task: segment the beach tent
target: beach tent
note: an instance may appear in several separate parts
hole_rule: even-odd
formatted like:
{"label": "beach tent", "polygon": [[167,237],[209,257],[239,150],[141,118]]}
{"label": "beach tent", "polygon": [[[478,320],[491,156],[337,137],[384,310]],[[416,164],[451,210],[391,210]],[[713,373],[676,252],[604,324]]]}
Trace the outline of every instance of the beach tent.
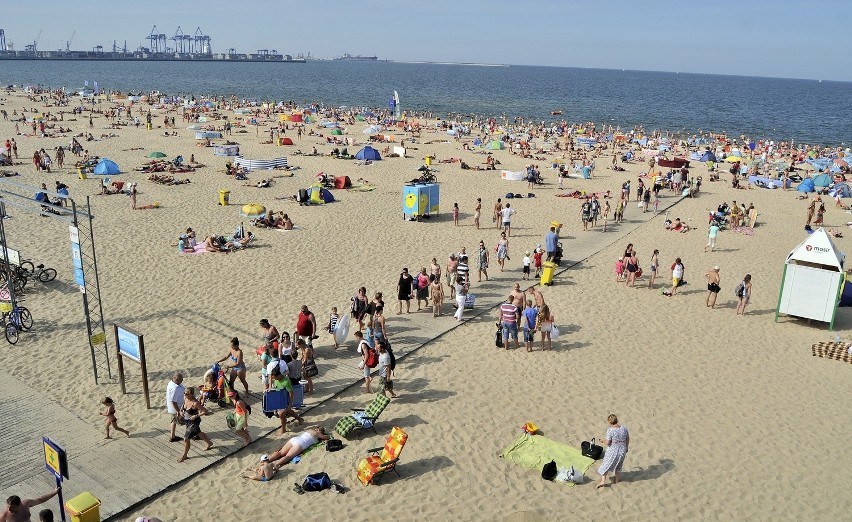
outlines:
{"label": "beach tent", "polygon": [[824,173],[817,176],[813,179],[813,183],[815,187],[826,187],[830,185],[833,181],[830,175]]}
{"label": "beach tent", "polygon": [[474,147],[475,146],[478,146],[482,144],[482,140],[479,138],[475,138],[473,142]]}
{"label": "beach tent", "polygon": [[486,149],[493,150],[501,150],[505,147],[504,146],[503,142],[499,140],[490,140],[485,146]]}
{"label": "beach tent", "polygon": [[837,250],[829,235],[822,227],[811,234],[788,255],[785,262],[775,319],[777,323],[780,313],[829,323],[829,330],[833,329],[836,312],[842,293],[842,288],[845,280],[843,266],[846,255]]}
{"label": "beach tent", "polygon": [[165,153],[158,151],[154,151],[156,152],[152,152],[147,155],[148,158],[163,158],[167,156]]}
{"label": "beach tent", "polygon": [[355,159],[360,160],[368,160],[377,161],[382,159],[378,151],[370,146],[365,146],[355,155]]}
{"label": "beach tent", "polygon": [[292,145],[294,144],[291,138],[287,137],[280,137],[278,141],[279,145]]}
{"label": "beach tent", "polygon": [[335,128],[329,133],[332,135],[338,135],[338,136],[343,134],[342,130],[338,129],[340,128]]}
{"label": "beach tent", "polygon": [[714,153],[708,150],[701,156],[700,161],[704,162],[709,161],[715,162],[718,160],[717,159]]}
{"label": "beach tent", "polygon": [[290,121],[295,122],[303,122],[303,118],[302,114],[298,113],[295,113],[290,116]]}
{"label": "beach tent", "polygon": [[102,158],[94,168],[93,174],[98,175],[116,175],[120,173],[120,169],[118,165],[113,161],[107,158]]}
{"label": "beach tent", "polygon": [[311,204],[319,204],[330,203],[335,201],[334,197],[330,191],[322,187],[322,185],[318,183],[314,183],[307,189],[309,200]]}
{"label": "beach tent", "polygon": [[811,178],[806,178],[801,182],[797,188],[797,191],[802,192],[815,192],[814,180]]}

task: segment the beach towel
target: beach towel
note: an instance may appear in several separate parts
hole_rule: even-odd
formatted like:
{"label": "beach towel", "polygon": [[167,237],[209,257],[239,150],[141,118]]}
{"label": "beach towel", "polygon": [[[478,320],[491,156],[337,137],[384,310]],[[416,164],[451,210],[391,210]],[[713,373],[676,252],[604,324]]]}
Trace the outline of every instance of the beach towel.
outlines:
{"label": "beach towel", "polygon": [[203,243],[199,243],[201,244],[197,244],[193,247],[193,251],[191,252],[187,250],[183,252],[181,252],[181,254],[186,255],[191,255],[204,254],[209,253],[205,248],[205,244]]}
{"label": "beach towel", "polygon": [[368,192],[376,190],[377,187],[374,185],[355,185],[357,186],[352,186],[346,190],[354,192]]}
{"label": "beach towel", "polygon": [[826,342],[820,342],[812,345],[812,352],[813,356],[837,360],[843,362],[852,363],[852,354],[850,354],[846,346],[846,343]]}
{"label": "beach towel", "polygon": [[[500,457],[511,461],[524,467],[540,472],[545,464],[554,460],[559,468],[568,468],[572,466],[584,474],[595,462],[591,459],[583,456],[579,449],[551,440],[541,435],[533,435],[521,434],[517,439],[499,454]],[[574,486],[573,482],[563,482],[569,486]]]}

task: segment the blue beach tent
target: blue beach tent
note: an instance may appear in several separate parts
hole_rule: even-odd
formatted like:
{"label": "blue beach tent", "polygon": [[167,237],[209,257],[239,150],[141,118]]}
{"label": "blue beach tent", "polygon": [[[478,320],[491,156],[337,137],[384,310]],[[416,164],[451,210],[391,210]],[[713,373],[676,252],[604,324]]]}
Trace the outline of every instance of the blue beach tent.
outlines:
{"label": "blue beach tent", "polygon": [[102,158],[99,162],[95,167],[93,173],[96,175],[115,175],[120,174],[120,169],[118,165],[113,161],[107,158]]}
{"label": "blue beach tent", "polygon": [[797,191],[801,192],[805,192],[807,193],[815,191],[813,178],[807,178],[802,181],[797,187]]}
{"label": "blue beach tent", "polygon": [[827,174],[823,173],[813,178],[813,183],[815,187],[827,187],[832,184],[833,180],[831,176]]}
{"label": "blue beach tent", "polygon": [[370,160],[374,161],[381,160],[381,157],[378,151],[370,146],[365,146],[354,156],[358,160]]}
{"label": "blue beach tent", "polygon": [[717,159],[714,153],[710,151],[707,151],[701,156],[700,161],[704,162],[709,161],[715,162],[718,160]]}

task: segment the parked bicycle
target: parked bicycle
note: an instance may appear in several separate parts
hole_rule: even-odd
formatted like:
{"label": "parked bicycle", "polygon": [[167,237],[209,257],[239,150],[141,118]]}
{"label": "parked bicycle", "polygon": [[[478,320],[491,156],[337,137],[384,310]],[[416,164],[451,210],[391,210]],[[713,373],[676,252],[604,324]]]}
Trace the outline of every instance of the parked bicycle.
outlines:
{"label": "parked bicycle", "polygon": [[10,303],[2,303],[0,306],[3,314],[2,318],[4,326],[3,327],[5,336],[8,342],[13,345],[17,343],[19,338],[19,333],[23,331],[29,331],[33,325],[33,321],[31,313],[26,307],[14,305]]}
{"label": "parked bicycle", "polygon": [[52,268],[45,268],[45,264],[40,264],[34,267],[31,261],[26,260],[21,262],[20,266],[18,268],[20,275],[27,279],[36,279],[43,283],[53,281],[57,275],[57,271]]}

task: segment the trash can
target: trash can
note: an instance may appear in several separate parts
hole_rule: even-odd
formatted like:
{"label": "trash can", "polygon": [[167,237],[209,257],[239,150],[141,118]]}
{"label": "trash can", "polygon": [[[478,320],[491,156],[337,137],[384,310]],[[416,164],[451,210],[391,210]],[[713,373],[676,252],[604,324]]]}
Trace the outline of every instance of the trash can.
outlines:
{"label": "trash can", "polygon": [[543,268],[541,278],[541,284],[549,286],[553,284],[553,279],[555,271],[558,266],[555,262],[547,261],[543,263]]}
{"label": "trash can", "polygon": [[99,509],[101,501],[88,492],[84,492],[65,502],[65,509],[71,516],[71,522],[100,522],[101,519]]}
{"label": "trash can", "polygon": [[230,192],[229,190],[221,189],[223,190],[219,190],[219,205],[224,206],[228,206],[229,204],[229,196]]}
{"label": "trash can", "polygon": [[426,156],[424,159],[425,165],[427,166],[431,166],[432,162],[432,157],[430,156]]}
{"label": "trash can", "polygon": [[563,224],[559,222],[555,221],[550,222],[550,226],[555,228],[556,233],[559,234],[561,230],[561,228]]}

